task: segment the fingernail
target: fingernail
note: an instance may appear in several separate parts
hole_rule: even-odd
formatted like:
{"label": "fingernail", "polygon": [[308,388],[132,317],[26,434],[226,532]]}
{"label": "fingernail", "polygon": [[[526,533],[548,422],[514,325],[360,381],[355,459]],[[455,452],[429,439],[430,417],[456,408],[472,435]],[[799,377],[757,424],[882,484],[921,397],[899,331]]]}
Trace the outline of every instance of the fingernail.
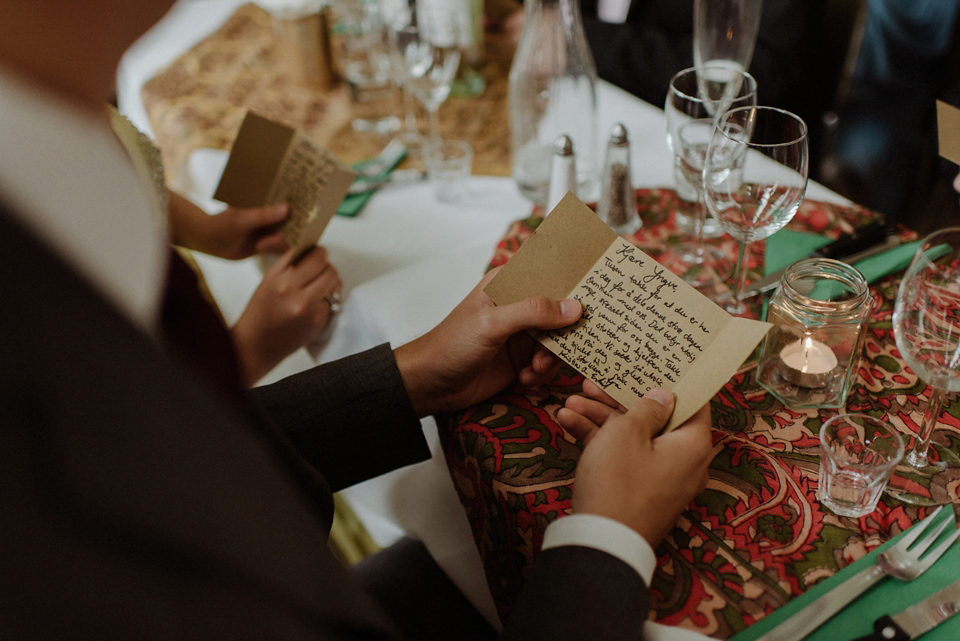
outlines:
{"label": "fingernail", "polygon": [[284,203],[280,203],[273,206],[273,215],[278,216],[286,214],[288,205]]}
{"label": "fingernail", "polygon": [[571,299],[565,299],[560,301],[560,309],[562,317],[572,319],[579,317],[581,310],[581,305],[578,301]]}
{"label": "fingernail", "polygon": [[674,396],[672,392],[662,387],[658,387],[650,390],[643,396],[655,401],[666,407],[671,406],[674,402]]}

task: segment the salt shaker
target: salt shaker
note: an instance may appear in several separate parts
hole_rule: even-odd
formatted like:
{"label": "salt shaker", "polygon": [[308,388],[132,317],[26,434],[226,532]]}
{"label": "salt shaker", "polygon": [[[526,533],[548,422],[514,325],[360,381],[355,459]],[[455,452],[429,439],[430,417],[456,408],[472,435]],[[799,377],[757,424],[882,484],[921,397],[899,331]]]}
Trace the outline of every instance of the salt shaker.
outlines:
{"label": "salt shaker", "polygon": [[572,139],[567,135],[563,133],[555,140],[552,161],[548,195],[545,214],[549,214],[564,196],[569,192],[577,193],[575,158]]}
{"label": "salt shaker", "polygon": [[628,236],[633,234],[643,226],[637,211],[636,196],[631,180],[630,155],[628,132],[622,123],[618,123],[612,128],[607,147],[601,189],[601,196],[597,211],[598,216],[619,234]]}

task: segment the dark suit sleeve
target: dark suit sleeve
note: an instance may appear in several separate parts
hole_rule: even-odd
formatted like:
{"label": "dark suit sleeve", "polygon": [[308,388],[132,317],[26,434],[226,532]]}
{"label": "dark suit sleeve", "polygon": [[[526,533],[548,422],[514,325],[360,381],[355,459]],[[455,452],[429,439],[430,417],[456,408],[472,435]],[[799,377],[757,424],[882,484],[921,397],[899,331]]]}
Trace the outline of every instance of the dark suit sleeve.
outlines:
{"label": "dark suit sleeve", "polygon": [[589,639],[596,641],[642,640],[644,623],[648,613],[648,592],[640,576],[626,563],[602,551],[578,546],[565,546],[544,550],[539,554],[514,608],[506,622],[501,639],[507,641],[524,641],[568,639]]}
{"label": "dark suit sleeve", "polygon": [[389,345],[384,344],[360,354],[316,367],[273,384],[255,388],[251,393],[254,401],[290,439],[299,453],[322,473],[335,491],[400,467],[427,459],[430,455],[419,421],[406,392]]}

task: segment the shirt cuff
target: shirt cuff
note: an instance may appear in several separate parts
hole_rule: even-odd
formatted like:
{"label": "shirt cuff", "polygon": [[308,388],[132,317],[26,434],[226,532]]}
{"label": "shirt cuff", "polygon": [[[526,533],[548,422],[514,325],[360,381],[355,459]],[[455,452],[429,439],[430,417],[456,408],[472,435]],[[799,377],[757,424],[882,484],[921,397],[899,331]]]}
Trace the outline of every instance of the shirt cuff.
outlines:
{"label": "shirt cuff", "polygon": [[589,514],[573,514],[557,520],[550,524],[545,532],[542,549],[547,549],[565,546],[578,546],[591,548],[608,553],[631,566],[648,587],[656,564],[656,557],[649,543],[635,531],[622,523],[606,517]]}

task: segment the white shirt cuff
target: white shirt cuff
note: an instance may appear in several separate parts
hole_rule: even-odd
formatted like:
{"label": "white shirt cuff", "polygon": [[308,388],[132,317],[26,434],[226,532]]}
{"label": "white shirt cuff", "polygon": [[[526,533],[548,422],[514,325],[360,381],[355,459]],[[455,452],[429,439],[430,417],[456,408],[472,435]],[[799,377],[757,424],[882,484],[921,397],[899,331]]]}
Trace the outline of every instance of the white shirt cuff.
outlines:
{"label": "white shirt cuff", "polygon": [[600,550],[618,558],[631,566],[648,587],[656,564],[656,557],[651,547],[642,536],[624,524],[606,517],[589,514],[574,514],[559,519],[550,524],[545,531],[542,550],[565,546],[581,546]]}

